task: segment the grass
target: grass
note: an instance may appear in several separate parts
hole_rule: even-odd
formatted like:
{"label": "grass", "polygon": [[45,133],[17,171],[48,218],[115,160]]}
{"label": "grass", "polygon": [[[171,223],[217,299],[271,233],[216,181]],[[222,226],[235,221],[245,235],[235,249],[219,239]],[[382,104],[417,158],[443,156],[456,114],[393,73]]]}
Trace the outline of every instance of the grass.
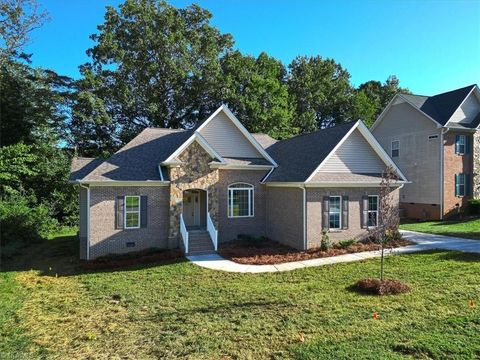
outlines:
{"label": "grass", "polygon": [[450,221],[440,221],[418,222],[405,223],[400,226],[401,229],[421,232],[467,238],[480,240],[480,218],[472,218],[474,219]]}
{"label": "grass", "polygon": [[[349,289],[360,278],[378,276],[379,259],[361,262],[304,269],[284,273],[238,274],[212,271],[198,267],[185,261],[132,268],[109,272],[80,272],[78,268],[75,239],[64,234],[27,249],[22,257],[4,265],[0,285],[0,349],[3,359],[159,359],[265,359],[331,359],[474,359],[480,357],[480,307],[469,307],[470,298],[480,304],[480,255],[438,251],[386,258],[386,275],[406,282],[412,289],[411,293],[395,296],[377,297],[359,294]],[[378,320],[371,319],[374,311],[378,312]],[[300,341],[300,334],[304,334],[304,342]]]}

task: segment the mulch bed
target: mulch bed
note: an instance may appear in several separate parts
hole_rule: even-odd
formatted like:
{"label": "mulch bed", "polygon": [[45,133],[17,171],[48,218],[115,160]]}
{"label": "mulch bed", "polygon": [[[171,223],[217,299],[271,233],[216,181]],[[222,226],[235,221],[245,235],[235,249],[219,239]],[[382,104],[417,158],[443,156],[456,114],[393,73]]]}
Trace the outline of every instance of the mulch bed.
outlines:
{"label": "mulch bed", "polygon": [[88,261],[81,261],[80,267],[85,270],[101,270],[114,269],[144,264],[157,263],[161,263],[175,261],[184,257],[184,254],[179,250],[147,250],[143,251],[121,255],[112,255]]}
{"label": "mulch bed", "polygon": [[[381,248],[380,244],[369,242],[359,242],[343,248],[336,244],[330,249],[323,251],[318,248],[305,251],[300,251],[276,242],[269,240],[259,240],[255,241],[249,240],[235,240],[221,246],[218,252],[220,255],[235,262],[243,264],[255,264],[259,265],[272,264],[278,264],[287,262],[300,261],[317,258],[329,257],[346,254],[377,250]],[[413,242],[406,240],[397,240],[389,243],[385,248],[394,248],[413,244]]]}
{"label": "mulch bed", "polygon": [[410,290],[409,286],[405,284],[398,280],[392,279],[384,279],[382,282],[380,279],[372,278],[366,278],[368,279],[363,279],[357,282],[354,286],[355,289],[361,292],[377,295],[390,295],[401,294],[409,292]]}

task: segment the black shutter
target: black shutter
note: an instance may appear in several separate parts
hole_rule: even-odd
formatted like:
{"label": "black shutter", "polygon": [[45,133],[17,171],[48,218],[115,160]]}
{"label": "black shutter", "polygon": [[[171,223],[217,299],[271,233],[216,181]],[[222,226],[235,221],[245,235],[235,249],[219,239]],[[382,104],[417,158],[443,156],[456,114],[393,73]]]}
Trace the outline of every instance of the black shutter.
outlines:
{"label": "black shutter", "polygon": [[124,227],[124,196],[117,196],[115,204],[115,214],[116,212],[115,221],[115,229],[123,229]]}
{"label": "black shutter", "polygon": [[363,197],[362,195],[362,201],[361,212],[362,210],[361,217],[361,227],[363,228],[367,228],[368,226],[368,195],[364,195]]}
{"label": "black shutter", "polygon": [[470,152],[470,137],[469,135],[465,135],[465,154],[469,154]]}
{"label": "black shutter", "polygon": [[323,197],[322,214],[322,230],[324,230],[328,231],[329,229],[329,196],[325,196]]}
{"label": "black shutter", "polygon": [[342,199],[342,229],[348,229],[349,207],[349,197],[347,196],[343,196]]}
{"label": "black shutter", "polygon": [[141,214],[140,215],[141,226],[142,228],[147,227],[148,213],[148,197],[146,196],[141,196],[140,203]]}
{"label": "black shutter", "polygon": [[471,187],[470,174],[466,174],[464,175],[465,181],[465,196],[470,196],[471,194]]}

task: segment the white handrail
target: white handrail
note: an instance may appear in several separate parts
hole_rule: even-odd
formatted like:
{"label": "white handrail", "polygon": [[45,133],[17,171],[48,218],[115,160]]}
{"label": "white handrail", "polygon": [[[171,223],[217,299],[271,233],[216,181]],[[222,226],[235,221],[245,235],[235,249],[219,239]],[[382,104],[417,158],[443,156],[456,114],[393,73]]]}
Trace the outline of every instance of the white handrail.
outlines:
{"label": "white handrail", "polygon": [[207,229],[212,240],[214,246],[214,250],[217,251],[218,247],[218,232],[215,228],[214,224],[212,220],[209,211],[207,214]]}
{"label": "white handrail", "polygon": [[189,235],[184,222],[183,218],[183,214],[180,214],[180,230],[184,245],[185,249],[185,253],[188,253],[189,241]]}

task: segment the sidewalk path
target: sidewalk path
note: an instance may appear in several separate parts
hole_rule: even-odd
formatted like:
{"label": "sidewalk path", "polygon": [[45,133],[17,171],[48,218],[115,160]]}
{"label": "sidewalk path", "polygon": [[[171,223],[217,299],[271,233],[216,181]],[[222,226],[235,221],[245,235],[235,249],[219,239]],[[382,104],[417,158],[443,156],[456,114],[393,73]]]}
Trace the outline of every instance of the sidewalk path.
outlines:
{"label": "sidewalk path", "polygon": [[[373,258],[380,257],[380,251],[369,251],[352,254],[348,254],[331,257],[311,259],[302,261],[291,262],[273,265],[256,265],[240,264],[226,259],[217,254],[200,255],[187,257],[191,262],[199,266],[214,270],[230,272],[249,273],[275,272],[288,271],[308,267],[320,266],[332,264],[359,261]],[[411,253],[431,249],[442,249],[463,251],[480,253],[480,241],[436,235],[427,234],[408,231],[402,231],[403,237],[418,244],[391,249],[385,251],[386,255]]]}

